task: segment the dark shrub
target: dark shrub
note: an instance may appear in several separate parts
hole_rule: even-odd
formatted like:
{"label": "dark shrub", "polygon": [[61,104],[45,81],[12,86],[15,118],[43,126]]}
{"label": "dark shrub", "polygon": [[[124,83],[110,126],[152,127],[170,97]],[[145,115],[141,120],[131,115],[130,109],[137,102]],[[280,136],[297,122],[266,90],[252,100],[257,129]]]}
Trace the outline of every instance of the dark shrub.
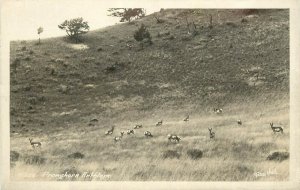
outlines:
{"label": "dark shrub", "polygon": [[27,56],[23,59],[26,61],[30,61],[31,59],[31,57],[29,56]]}
{"label": "dark shrub", "polygon": [[232,27],[237,27],[237,24],[233,22],[229,21],[228,22],[227,20],[226,25]]}
{"label": "dark shrub", "polygon": [[284,152],[276,151],[271,153],[270,153],[267,158],[267,160],[281,161],[285,160],[289,158],[289,152]]}
{"label": "dark shrub", "polygon": [[20,156],[20,154],[18,152],[14,151],[10,151],[10,161],[13,162],[18,161],[18,160]]}
{"label": "dark shrub", "polygon": [[187,155],[192,159],[194,160],[202,158],[203,154],[203,152],[201,150],[197,149],[191,149],[187,151]]}
{"label": "dark shrub", "polygon": [[69,155],[68,154],[68,158],[80,159],[84,158],[84,154],[83,154],[79,152],[74,152],[76,153],[73,153]]}
{"label": "dark shrub", "polygon": [[171,40],[175,39],[176,38],[172,35],[170,35],[168,39]]}
{"label": "dark shrub", "polygon": [[168,150],[162,153],[164,154],[162,155],[163,159],[171,158],[175,158],[179,159],[181,155],[180,153],[174,150]]}
{"label": "dark shrub", "polygon": [[152,39],[150,34],[148,30],[144,24],[143,23],[137,31],[135,31],[134,36],[134,38],[135,40],[140,42],[144,40],[145,39],[146,39],[148,43],[152,44]]}
{"label": "dark shrub", "polygon": [[106,73],[111,73],[115,72],[119,70],[121,70],[126,66],[124,62],[119,63],[117,62],[111,65],[106,67],[105,70]]}

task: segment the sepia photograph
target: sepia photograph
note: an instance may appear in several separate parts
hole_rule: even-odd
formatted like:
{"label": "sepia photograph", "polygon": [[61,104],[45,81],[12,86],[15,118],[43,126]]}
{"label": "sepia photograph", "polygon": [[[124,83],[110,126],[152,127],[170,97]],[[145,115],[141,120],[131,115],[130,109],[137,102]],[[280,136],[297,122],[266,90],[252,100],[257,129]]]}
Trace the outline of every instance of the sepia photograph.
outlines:
{"label": "sepia photograph", "polygon": [[291,122],[291,93],[296,87],[291,85],[292,81],[291,53],[291,11],[289,7],[260,8],[256,7],[224,8],[172,6],[163,4],[131,6],[124,4],[106,4],[102,1],[68,1],[13,0],[5,2],[1,8],[7,17],[1,19],[1,25],[6,27],[0,32],[7,42],[7,69],[0,72],[7,74],[7,123],[3,122],[4,115],[1,109],[1,126],[7,129],[9,181],[18,182],[222,182],[289,182],[292,178],[291,139],[297,138],[291,129],[300,123]]}

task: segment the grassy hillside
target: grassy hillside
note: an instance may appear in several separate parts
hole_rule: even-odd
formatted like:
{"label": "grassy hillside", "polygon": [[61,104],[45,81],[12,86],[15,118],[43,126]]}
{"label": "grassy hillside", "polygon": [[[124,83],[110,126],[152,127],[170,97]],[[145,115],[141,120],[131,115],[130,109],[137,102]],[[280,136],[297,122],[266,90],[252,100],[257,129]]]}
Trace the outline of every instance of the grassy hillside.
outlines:
{"label": "grassy hillside", "polygon": [[[28,172],[41,174],[46,171],[60,173],[73,167],[79,172],[90,171],[97,171],[111,176],[110,180],[288,180],[288,160],[278,162],[266,160],[267,155],[274,150],[289,151],[289,15],[287,10],[261,10],[249,15],[244,11],[238,10],[165,10],[157,14],[164,22],[158,24],[152,14],[137,21],[121,24],[90,32],[84,36],[82,44],[73,44],[64,38],[43,39],[41,45],[36,45],[36,41],[11,42],[11,149],[21,154],[19,161],[13,163],[11,172],[13,177],[23,179]],[[153,44],[142,47],[132,36],[141,23],[145,24],[152,36]],[[133,128],[136,124],[143,124],[143,129],[137,130],[135,135],[124,137],[121,142],[114,143],[113,137],[118,136],[120,131]],[[203,152],[203,158],[194,161],[185,152],[194,148],[199,149]],[[29,136],[42,142],[43,146],[42,150],[32,150],[28,141]],[[196,23],[198,35],[189,35],[185,18]],[[284,127],[284,134],[274,134],[268,125],[271,121]],[[166,135],[170,133],[179,135],[183,140],[177,144],[168,142]],[[267,171],[276,169],[278,174],[265,177],[255,177],[254,173]],[[180,158],[162,158],[167,150],[178,151]],[[83,153],[85,157],[79,160],[67,158],[67,155],[77,151]],[[33,154],[46,159],[37,165],[28,162]],[[215,139],[209,139],[207,127],[212,127],[217,135]],[[113,125],[117,127],[112,137],[103,135]],[[146,139],[143,135],[144,130],[150,130],[155,137]],[[223,108],[223,114],[217,115],[212,112],[214,107]],[[209,27],[209,14],[213,15],[213,28]],[[155,128],[155,122],[164,120],[163,126]],[[243,126],[236,125],[236,119],[243,119]],[[189,114],[190,122],[183,122],[184,117]],[[89,122],[95,118],[99,121],[94,123]]]}

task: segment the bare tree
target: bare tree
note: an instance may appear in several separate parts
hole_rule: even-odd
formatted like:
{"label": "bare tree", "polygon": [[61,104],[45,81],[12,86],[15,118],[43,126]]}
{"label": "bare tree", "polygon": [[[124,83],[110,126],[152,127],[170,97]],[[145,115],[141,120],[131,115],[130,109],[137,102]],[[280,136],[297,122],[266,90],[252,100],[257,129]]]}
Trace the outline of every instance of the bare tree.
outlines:
{"label": "bare tree", "polygon": [[145,16],[146,12],[145,9],[141,8],[111,8],[107,11],[111,13],[107,16],[120,17],[120,19],[121,17],[120,22],[130,22],[134,19],[137,19]]}

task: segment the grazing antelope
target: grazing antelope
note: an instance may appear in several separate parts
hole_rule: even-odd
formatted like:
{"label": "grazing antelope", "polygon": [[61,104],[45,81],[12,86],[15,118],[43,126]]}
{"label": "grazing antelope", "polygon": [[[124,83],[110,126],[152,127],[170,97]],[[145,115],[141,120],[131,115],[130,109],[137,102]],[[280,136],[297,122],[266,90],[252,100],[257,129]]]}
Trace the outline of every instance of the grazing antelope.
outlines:
{"label": "grazing antelope", "polygon": [[150,133],[152,132],[146,131],[145,130],[144,134],[148,139],[148,137],[152,137],[154,136]]}
{"label": "grazing antelope", "polygon": [[136,129],[142,128],[142,125],[137,125],[133,128]]}
{"label": "grazing antelope", "polygon": [[116,142],[121,141],[122,137],[123,136],[118,136],[120,137],[114,137],[114,141]]}
{"label": "grazing antelope", "polygon": [[34,139],[29,138],[30,143],[33,148],[37,147],[41,148],[41,143],[39,142],[35,142],[31,141]]}
{"label": "grazing antelope", "polygon": [[156,125],[157,126],[161,126],[163,124],[163,120],[159,121]]}
{"label": "grazing antelope", "polygon": [[179,142],[181,139],[179,136],[175,135],[168,134],[168,139],[171,143],[173,140],[173,142],[178,143],[179,143]]}
{"label": "grazing antelope", "polygon": [[242,121],[239,119],[238,121],[237,119],[237,124],[240,125],[242,125]]}
{"label": "grazing antelope", "polygon": [[223,112],[222,108],[214,108],[214,113],[219,114],[221,114]]}
{"label": "grazing antelope", "polygon": [[127,131],[128,136],[129,135],[134,134],[134,130],[130,129],[128,130]]}
{"label": "grazing antelope", "polygon": [[271,124],[270,122],[271,129],[272,129],[274,133],[279,132],[283,133],[283,128],[280,126],[273,126],[273,121]]}
{"label": "grazing antelope", "polygon": [[188,120],[189,122],[189,114],[183,121],[187,122]]}
{"label": "grazing antelope", "polygon": [[210,139],[214,139],[215,137],[215,132],[212,131],[212,128],[208,128],[210,135]]}
{"label": "grazing antelope", "polygon": [[109,130],[105,132],[105,135],[109,135],[113,134],[114,128],[114,126],[111,126],[113,127]]}

